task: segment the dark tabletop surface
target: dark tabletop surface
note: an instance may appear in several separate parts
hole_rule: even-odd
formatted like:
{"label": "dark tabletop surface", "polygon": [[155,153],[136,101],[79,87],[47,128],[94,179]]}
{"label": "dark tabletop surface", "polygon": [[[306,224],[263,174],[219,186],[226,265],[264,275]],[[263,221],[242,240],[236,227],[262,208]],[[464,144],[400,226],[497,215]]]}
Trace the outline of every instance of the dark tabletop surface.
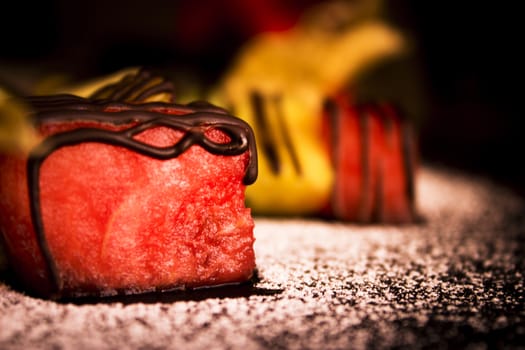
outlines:
{"label": "dark tabletop surface", "polygon": [[0,287],[0,349],[248,349],[328,349],[407,348],[525,348],[525,314],[524,285],[525,263],[524,202],[510,191],[479,178],[426,166],[418,176],[418,207],[423,219],[421,223],[406,226],[356,225],[295,218],[284,219],[256,218],[256,245],[258,280],[251,284],[228,288],[108,299],[55,302],[32,298],[16,290],[5,275]]}

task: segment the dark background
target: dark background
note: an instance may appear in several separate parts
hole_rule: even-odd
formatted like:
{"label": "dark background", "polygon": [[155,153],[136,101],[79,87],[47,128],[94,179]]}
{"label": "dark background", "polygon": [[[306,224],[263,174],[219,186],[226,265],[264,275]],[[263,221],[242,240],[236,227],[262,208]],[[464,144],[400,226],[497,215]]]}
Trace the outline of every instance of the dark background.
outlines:
{"label": "dark background", "polygon": [[[415,43],[414,55],[421,78],[421,96],[424,100],[421,118],[421,153],[424,161],[444,165],[487,176],[510,187],[517,192],[525,195],[525,167],[522,160],[523,139],[522,94],[522,58],[518,53],[523,42],[517,5],[460,1],[422,1],[394,0],[387,2],[388,17],[397,26],[408,33]],[[154,0],[137,2],[127,1],[84,1],[49,0],[36,2],[16,2],[6,5],[0,14],[0,30],[2,34],[0,49],[0,64],[13,72],[28,65],[32,70],[63,69],[79,77],[105,73],[130,65],[153,65],[167,67],[186,67],[204,81],[213,81],[227,65],[238,48],[256,32],[266,29],[284,29],[296,20],[302,9],[314,1],[219,1],[205,0],[183,1]]]}

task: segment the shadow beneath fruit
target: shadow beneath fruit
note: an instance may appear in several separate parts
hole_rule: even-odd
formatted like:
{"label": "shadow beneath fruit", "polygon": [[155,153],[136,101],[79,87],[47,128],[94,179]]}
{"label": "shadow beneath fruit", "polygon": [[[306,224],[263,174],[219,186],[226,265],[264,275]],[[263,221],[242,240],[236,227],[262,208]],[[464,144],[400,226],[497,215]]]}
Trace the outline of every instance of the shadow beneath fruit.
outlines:
{"label": "shadow beneath fruit", "polygon": [[182,301],[200,301],[208,299],[219,299],[248,298],[254,296],[275,296],[282,293],[285,289],[279,289],[261,288],[256,286],[257,281],[253,279],[247,282],[242,283],[192,289],[161,291],[127,295],[121,294],[110,296],[95,296],[65,297],[50,300],[33,294],[23,288],[17,280],[13,272],[7,268],[0,271],[0,284],[5,284],[10,289],[21,293],[27,296],[44,300],[48,300],[60,304],[89,305],[98,304],[109,304],[120,303],[126,305],[138,303],[152,304],[159,303],[167,304]]}
{"label": "shadow beneath fruit", "polygon": [[242,284],[238,285],[233,285],[187,290],[183,290],[160,292],[156,292],[133,295],[120,295],[108,297],[92,297],[66,298],[55,301],[58,303],[65,304],[85,305],[90,304],[109,304],[120,303],[126,305],[138,303],[152,304],[159,303],[172,303],[182,301],[200,301],[208,299],[215,299],[248,298],[252,296],[271,296],[278,295],[284,291],[280,289],[273,289],[259,288],[249,284]]}
{"label": "shadow beneath fruit", "polygon": [[[129,295],[121,294],[110,296],[92,296],[70,297],[64,297],[50,301],[60,304],[91,305],[89,304],[109,304],[120,303],[126,305],[138,303],[152,304],[157,303],[172,303],[180,301],[200,301],[208,299],[219,299],[248,298],[254,296],[276,296],[282,293],[285,289],[273,288],[263,288],[257,287],[257,283],[260,281],[257,275],[250,280],[244,283],[230,284],[211,287],[204,287],[192,289],[160,291]],[[26,291],[18,281],[12,270],[6,268],[0,270],[0,284],[4,284],[13,290],[34,298],[45,300],[50,300],[38,296]]]}
{"label": "shadow beneath fruit", "polygon": [[243,283],[222,285],[220,286],[181,290],[175,290],[128,295],[119,295],[103,297],[92,296],[86,297],[62,298],[56,301],[57,303],[66,304],[84,305],[89,304],[106,304],[121,303],[125,305],[137,303],[144,303],[148,304],[161,303],[171,303],[181,301],[200,301],[208,299],[215,299],[248,298],[254,296],[275,296],[282,293],[285,289],[278,289],[260,288],[256,286],[260,280],[257,274],[251,280]]}
{"label": "shadow beneath fruit", "polygon": [[2,265],[4,266],[0,266],[0,284],[2,284],[6,285],[9,289],[20,292],[27,295],[27,294],[23,289],[23,288],[17,279],[15,273],[7,266],[9,265]]}
{"label": "shadow beneath fruit", "polygon": [[13,278],[11,270],[9,269],[8,262],[4,246],[3,234],[0,231],[0,283],[4,283],[10,286],[13,284],[14,278]]}

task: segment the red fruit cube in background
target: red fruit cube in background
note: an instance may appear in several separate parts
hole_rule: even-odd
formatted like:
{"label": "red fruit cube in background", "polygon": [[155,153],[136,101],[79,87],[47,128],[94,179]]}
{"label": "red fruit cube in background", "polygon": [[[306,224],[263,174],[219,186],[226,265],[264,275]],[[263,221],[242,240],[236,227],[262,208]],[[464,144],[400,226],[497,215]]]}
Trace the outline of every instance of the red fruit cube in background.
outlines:
{"label": "red fruit cube in background", "polygon": [[327,211],[329,215],[341,220],[359,222],[410,223],[415,220],[414,186],[416,167],[416,145],[409,121],[402,119],[391,104],[355,104],[348,95],[342,94],[327,101],[323,117],[323,133],[327,149],[330,154],[336,177],[331,202]]}

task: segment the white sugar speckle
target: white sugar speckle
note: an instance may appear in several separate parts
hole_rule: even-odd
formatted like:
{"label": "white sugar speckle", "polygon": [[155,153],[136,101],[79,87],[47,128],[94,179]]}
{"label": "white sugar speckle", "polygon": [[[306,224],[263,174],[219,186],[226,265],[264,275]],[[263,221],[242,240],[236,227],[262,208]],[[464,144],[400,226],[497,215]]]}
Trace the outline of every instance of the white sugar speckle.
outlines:
{"label": "white sugar speckle", "polygon": [[294,218],[256,218],[256,250],[259,279],[250,293],[196,297],[172,298],[88,304],[59,303],[31,298],[0,282],[0,349],[313,349],[424,348],[517,348],[525,342],[525,293],[523,280],[525,248],[523,202],[511,193],[486,181],[438,169],[422,168],[418,184],[418,205],[424,222],[406,226],[359,225]]}

